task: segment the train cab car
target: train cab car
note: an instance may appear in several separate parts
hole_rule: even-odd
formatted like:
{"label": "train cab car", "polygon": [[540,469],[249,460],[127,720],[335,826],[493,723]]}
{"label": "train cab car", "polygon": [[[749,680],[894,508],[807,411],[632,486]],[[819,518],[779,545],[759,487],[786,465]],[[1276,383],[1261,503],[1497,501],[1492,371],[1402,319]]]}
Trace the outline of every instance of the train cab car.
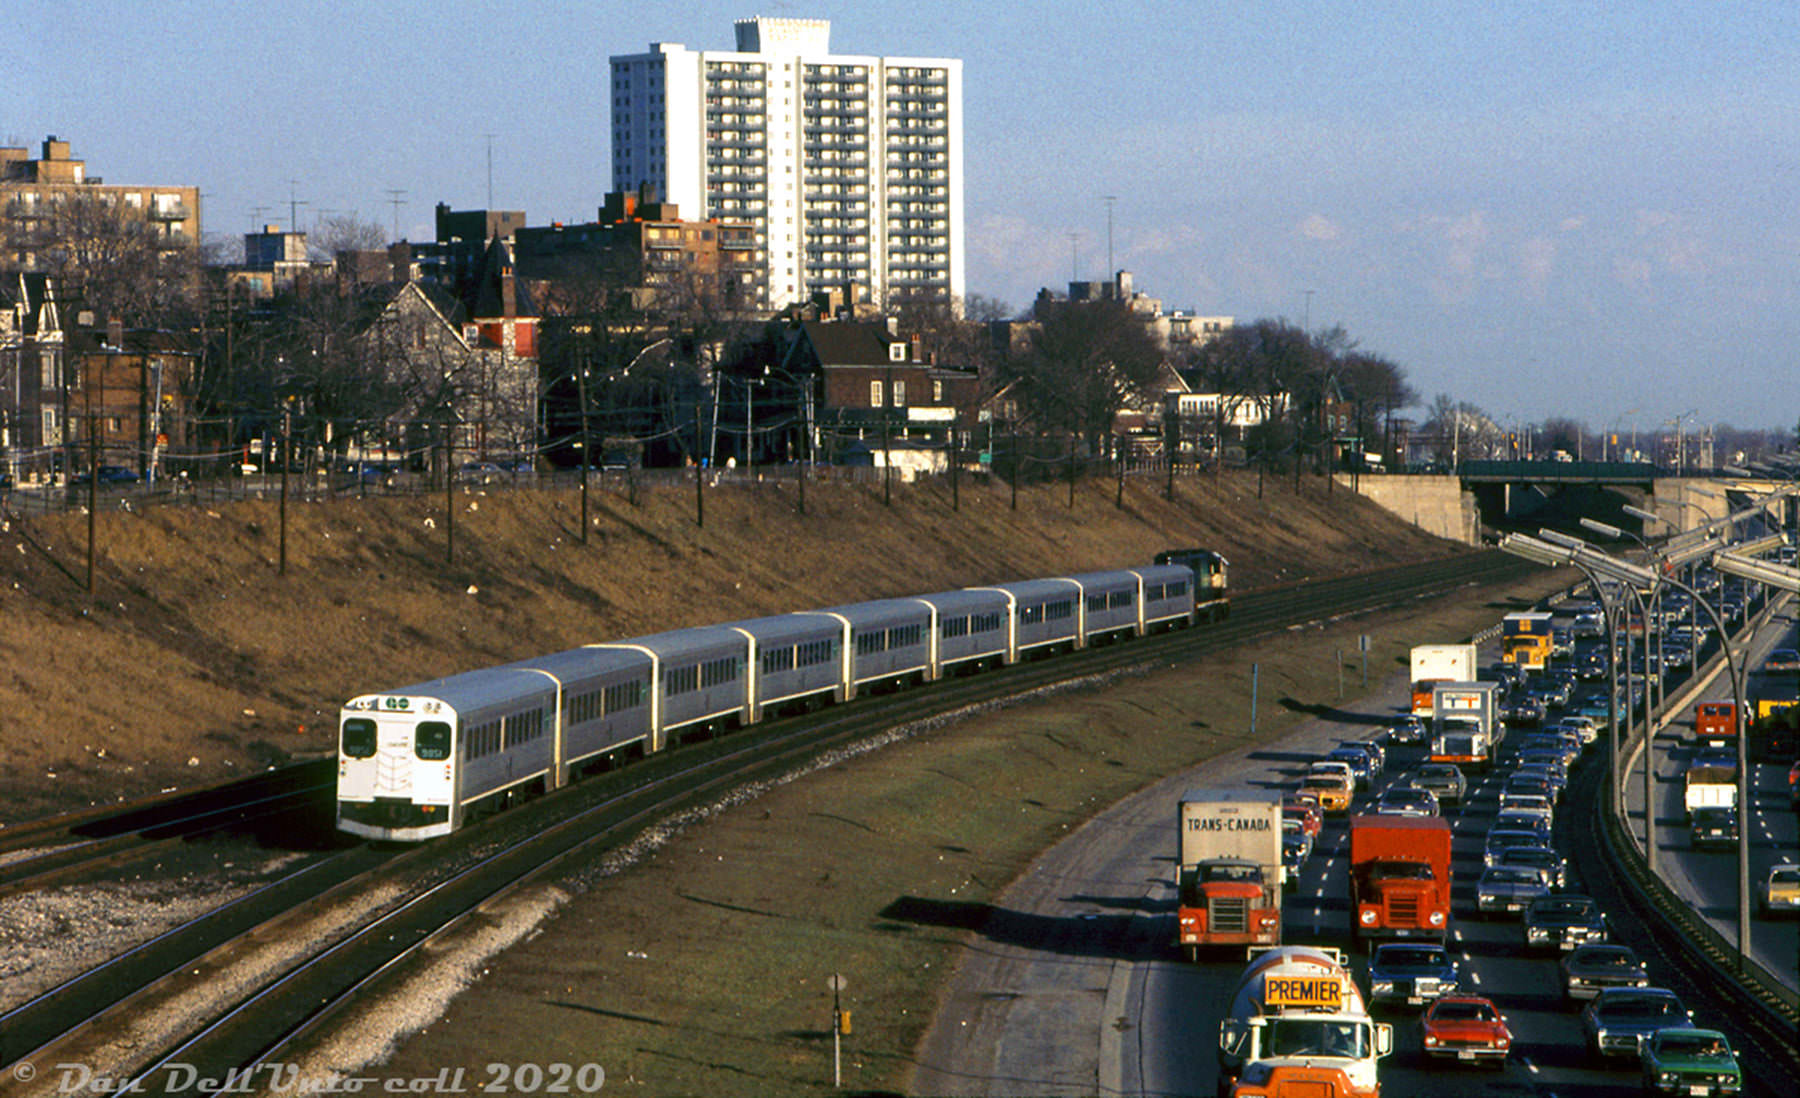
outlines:
{"label": "train cab car", "polygon": [[1139,634],[1146,634],[1172,628],[1186,628],[1195,620],[1194,600],[1195,574],[1186,565],[1159,565],[1133,569],[1141,584]]}
{"label": "train cab car", "polygon": [[636,651],[650,658],[654,668],[652,703],[652,740],[648,750],[659,751],[683,734],[716,731],[751,721],[748,678],[749,638],[743,633],[724,626],[701,626],[593,646],[597,649]]}
{"label": "train cab car", "polygon": [[558,716],[560,721],[556,763],[556,787],[568,783],[573,772],[613,756],[644,754],[652,744],[652,706],[653,662],[647,654],[623,649],[592,646],[560,652],[510,666],[539,671],[551,679],[559,690]]}
{"label": "train cab car", "polygon": [[850,698],[881,685],[907,685],[928,680],[933,675],[932,648],[933,607],[924,601],[909,598],[881,600],[826,608],[802,614],[836,621],[844,631],[846,696]]}
{"label": "train cab car", "polygon": [[1153,560],[1156,565],[1179,565],[1187,567],[1193,574],[1194,611],[1198,620],[1209,621],[1223,620],[1229,613],[1229,589],[1227,580],[1228,560],[1221,555],[1210,550],[1196,548],[1159,552]]}
{"label": "train cab car", "polygon": [[1009,600],[1003,592],[991,590],[960,590],[920,596],[919,600],[933,609],[936,621],[936,650],[933,658],[934,678],[1006,663],[1009,652]]}
{"label": "train cab car", "polygon": [[1079,622],[1080,588],[1073,580],[1059,578],[1020,581],[975,589],[1002,592],[1008,598],[1009,642],[1009,664],[1039,654],[1081,647],[1082,638]]}
{"label": "train cab car", "polygon": [[760,720],[773,711],[802,708],[817,702],[846,700],[846,685],[842,657],[842,623],[820,615],[796,613],[730,623],[727,627],[744,635],[749,641],[749,705],[753,720]]}
{"label": "train cab car", "polygon": [[543,674],[514,666],[470,672],[386,693],[364,695],[347,702],[340,714],[337,827],[368,839],[413,841],[448,834],[469,814],[516,793],[542,790],[552,777],[557,685]]}
{"label": "train cab car", "polygon": [[1142,584],[1139,577],[1130,570],[1079,574],[1065,578],[1078,586],[1081,592],[1079,629],[1084,646],[1141,633],[1140,597]]}

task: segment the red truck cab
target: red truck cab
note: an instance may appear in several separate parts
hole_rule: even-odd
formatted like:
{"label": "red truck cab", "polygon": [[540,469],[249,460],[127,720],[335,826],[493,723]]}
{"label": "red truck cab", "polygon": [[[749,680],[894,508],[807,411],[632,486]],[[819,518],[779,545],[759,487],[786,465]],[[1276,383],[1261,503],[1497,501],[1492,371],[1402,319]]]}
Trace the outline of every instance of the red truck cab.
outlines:
{"label": "red truck cab", "polygon": [[1699,746],[1728,747],[1737,743],[1738,727],[1737,709],[1734,702],[1724,701],[1702,701],[1696,705],[1694,721],[1695,744]]}
{"label": "red truck cab", "polygon": [[1426,938],[1442,941],[1448,932],[1451,885],[1451,827],[1442,817],[1356,816],[1350,821],[1354,932],[1358,940]]}

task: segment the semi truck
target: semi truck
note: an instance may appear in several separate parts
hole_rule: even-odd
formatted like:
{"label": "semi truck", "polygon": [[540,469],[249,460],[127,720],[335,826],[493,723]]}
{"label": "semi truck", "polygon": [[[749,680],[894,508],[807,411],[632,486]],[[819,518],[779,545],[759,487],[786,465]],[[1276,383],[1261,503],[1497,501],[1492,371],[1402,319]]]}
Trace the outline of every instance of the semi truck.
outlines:
{"label": "semi truck", "polygon": [[1737,771],[1735,766],[1708,765],[1689,765],[1684,772],[1684,806],[1690,822],[1698,808],[1737,808]]}
{"label": "semi truck", "polygon": [[1553,645],[1553,616],[1550,612],[1531,611],[1508,613],[1502,619],[1502,659],[1525,670],[1542,671],[1547,667]]}
{"label": "semi truck", "polygon": [[1448,929],[1451,893],[1451,827],[1442,817],[1354,816],[1350,822],[1353,934],[1360,943],[1383,939],[1444,939]]}
{"label": "semi truck", "polygon": [[[1284,946],[1256,954],[1239,979],[1220,1027],[1217,1094],[1239,1098],[1276,1093],[1268,1085],[1281,1076],[1298,1085],[1297,1068],[1342,1072],[1343,1098],[1378,1098],[1377,1060],[1392,1051],[1392,1027],[1370,1019],[1365,998],[1350,974],[1340,950],[1308,946]],[[1320,1093],[1293,1089],[1289,1093]]]}
{"label": "semi truck", "polygon": [[1434,644],[1414,646],[1411,650],[1412,713],[1422,719],[1431,719],[1434,714],[1434,686],[1441,682],[1466,682],[1475,680],[1478,655],[1474,644]]}
{"label": "semi truck", "polygon": [[1493,747],[1504,735],[1504,725],[1499,719],[1500,684],[1491,682],[1441,683],[1434,687],[1433,720],[1429,755],[1430,761],[1448,763],[1474,770],[1485,769],[1492,757]]}
{"label": "semi truck", "polygon": [[1178,804],[1178,944],[1191,960],[1198,960],[1202,949],[1224,946],[1273,946],[1281,943],[1284,864],[1282,856],[1282,807],[1279,793],[1251,789],[1203,788],[1186,791]]}

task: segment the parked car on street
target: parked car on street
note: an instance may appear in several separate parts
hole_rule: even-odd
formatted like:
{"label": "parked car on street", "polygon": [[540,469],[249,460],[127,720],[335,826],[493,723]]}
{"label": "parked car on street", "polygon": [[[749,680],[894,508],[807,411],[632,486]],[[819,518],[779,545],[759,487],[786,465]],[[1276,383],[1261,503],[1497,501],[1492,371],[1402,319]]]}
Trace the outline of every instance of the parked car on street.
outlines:
{"label": "parked car on street", "polygon": [[71,479],[70,484],[85,486],[97,482],[101,486],[120,486],[137,484],[141,480],[136,472],[127,467],[115,465],[101,465],[95,473],[83,472],[77,474]]}

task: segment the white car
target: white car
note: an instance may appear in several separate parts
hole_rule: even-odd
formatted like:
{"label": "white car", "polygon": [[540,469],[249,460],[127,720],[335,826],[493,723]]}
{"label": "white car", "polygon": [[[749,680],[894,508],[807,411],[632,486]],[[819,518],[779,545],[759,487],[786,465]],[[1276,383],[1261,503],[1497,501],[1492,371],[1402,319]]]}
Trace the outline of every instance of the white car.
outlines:
{"label": "white car", "polygon": [[1594,742],[1598,739],[1599,729],[1597,724],[1592,717],[1575,715],[1561,718],[1557,724],[1556,728],[1569,730],[1575,732],[1584,746]]}
{"label": "white car", "polygon": [[1800,865],[1783,863],[1772,867],[1762,889],[1761,904],[1762,914],[1766,919],[1782,915],[1800,915]]}

